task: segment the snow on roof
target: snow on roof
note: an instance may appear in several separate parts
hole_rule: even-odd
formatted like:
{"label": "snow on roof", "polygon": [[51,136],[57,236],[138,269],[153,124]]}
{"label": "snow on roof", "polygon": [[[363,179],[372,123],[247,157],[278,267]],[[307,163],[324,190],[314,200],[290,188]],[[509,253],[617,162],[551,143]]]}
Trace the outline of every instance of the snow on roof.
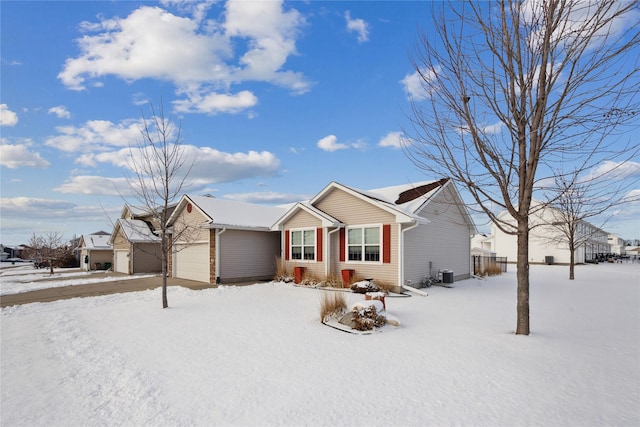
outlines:
{"label": "snow on roof", "polygon": [[188,196],[189,199],[201,209],[203,213],[211,218],[211,225],[236,227],[241,228],[268,228],[286,212],[284,207],[269,206],[203,196]]}
{"label": "snow on roof", "polygon": [[160,237],[154,234],[147,223],[141,220],[127,219],[120,218],[118,221],[127,240],[131,242],[160,242]]}
{"label": "snow on roof", "polygon": [[423,206],[425,202],[431,198],[446,182],[444,179],[437,181],[428,181],[392,186],[365,191],[349,187],[365,196],[386,204],[395,209],[412,216]]}
{"label": "snow on roof", "polygon": [[106,249],[104,250],[112,249],[112,245],[109,243],[110,235],[106,234],[92,234],[90,235],[82,235],[83,240],[85,249]]}

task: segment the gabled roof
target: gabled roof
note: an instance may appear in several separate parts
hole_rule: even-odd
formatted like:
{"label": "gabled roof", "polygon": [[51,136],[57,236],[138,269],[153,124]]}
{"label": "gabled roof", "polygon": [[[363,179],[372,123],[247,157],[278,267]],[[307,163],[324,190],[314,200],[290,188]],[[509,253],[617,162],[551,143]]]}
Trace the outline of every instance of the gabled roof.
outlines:
{"label": "gabled roof", "polygon": [[119,229],[121,229],[125,237],[129,242],[138,243],[156,243],[160,242],[160,237],[154,234],[153,233],[149,225],[145,222],[141,220],[120,218],[117,222],[113,232],[108,242],[112,243]]}
{"label": "gabled roof", "polygon": [[333,189],[338,188],[375,205],[395,215],[398,222],[428,222],[428,220],[417,215],[420,209],[450,181],[446,178],[436,181],[430,181],[386,187],[372,190],[362,190],[344,185],[336,182],[332,182],[310,201],[312,205],[323,199]]}
{"label": "gabled roof", "polygon": [[180,212],[190,203],[205,216],[206,222],[202,225],[209,228],[261,229],[266,231],[270,229],[271,225],[287,211],[282,207],[269,206],[216,198],[209,196],[202,196],[184,195],[179,202],[169,220],[169,224],[173,224]]}
{"label": "gabled roof", "polygon": [[301,210],[304,210],[321,221],[323,227],[336,227],[345,226],[340,221],[311,205],[307,200],[303,202],[299,202],[290,207],[283,216],[280,217],[271,227],[272,230],[278,230],[280,225],[288,220],[296,213]]}
{"label": "gabled roof", "polygon": [[[112,246],[109,241],[111,236],[107,234],[92,234],[88,235],[82,235],[78,246],[85,249],[90,250],[111,250]],[[104,233],[103,231],[99,233]]]}
{"label": "gabled roof", "polygon": [[314,206],[325,197],[334,189],[339,189],[376,206],[394,215],[398,223],[429,223],[428,219],[419,215],[422,210],[445,187],[450,186],[458,198],[465,216],[472,229],[475,230],[475,226],[452,181],[448,177],[439,180],[429,181],[387,187],[371,190],[362,190],[335,182],[329,184],[308,202],[300,202],[291,207],[271,228],[275,230],[301,209],[305,210],[321,220],[323,225],[336,227],[345,226],[339,220],[332,217]]}

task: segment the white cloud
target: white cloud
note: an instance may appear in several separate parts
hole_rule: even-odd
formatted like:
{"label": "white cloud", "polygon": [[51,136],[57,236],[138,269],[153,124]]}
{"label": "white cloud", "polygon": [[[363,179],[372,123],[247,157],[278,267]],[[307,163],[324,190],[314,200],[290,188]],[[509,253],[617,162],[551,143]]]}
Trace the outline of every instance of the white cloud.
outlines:
{"label": "white cloud", "polygon": [[345,18],[347,26],[348,31],[357,33],[357,38],[359,43],[363,43],[369,41],[369,37],[368,24],[362,19],[352,19],[350,15],[350,11],[345,11]]}
{"label": "white cloud", "polygon": [[0,204],[2,205],[3,215],[19,215],[23,217],[26,216],[38,216],[45,217],[50,215],[54,212],[68,212],[76,207],[76,204],[62,200],[24,197],[17,197],[13,198],[4,198],[0,199]]}
{"label": "white cloud", "polygon": [[[69,89],[82,90],[90,83],[104,76],[113,75],[127,81],[150,78],[172,82],[176,87],[176,93],[187,94],[187,99],[177,102],[182,112],[235,113],[256,104],[257,98],[248,91],[240,91],[234,95],[227,94],[231,85],[251,81],[267,82],[287,88],[296,93],[303,93],[309,90],[310,84],[301,73],[283,69],[289,56],[296,54],[295,44],[305,20],[295,9],[285,10],[281,1],[256,2],[228,1],[220,22],[205,19],[205,13],[212,3],[198,4],[181,1],[164,1],[164,5],[177,7],[179,11],[192,13],[193,17],[179,16],[159,7],[141,6],[125,18],[104,19],[96,23],[83,22],[82,29],[88,34],[77,40],[81,53],[78,57],[68,59],[58,77]],[[238,46],[247,46],[243,51]]]}
{"label": "white cloud", "polygon": [[10,110],[7,104],[0,104],[0,126],[15,126],[18,122],[18,117],[16,113]]}
{"label": "white cloud", "polygon": [[61,105],[50,108],[48,111],[49,114],[54,114],[59,118],[63,118],[67,119],[71,118],[71,114],[70,113],[66,108],[65,106]]}
{"label": "white cloud", "polygon": [[279,193],[277,192],[253,192],[251,193],[241,193],[224,195],[223,198],[226,199],[251,203],[268,204],[283,204],[292,203],[304,200],[309,200],[312,196],[305,194]]}
{"label": "white cloud", "polygon": [[245,90],[233,95],[229,94],[221,94],[213,92],[204,95],[198,94],[189,94],[187,100],[182,100],[174,101],[173,103],[177,112],[183,112],[187,113],[192,112],[204,113],[212,115],[220,113],[237,113],[256,105],[258,101],[257,97],[251,92]]}
{"label": "white cloud", "polygon": [[60,126],[56,128],[60,135],[47,138],[44,144],[66,152],[94,152],[108,150],[114,147],[127,147],[130,145],[135,146],[137,141],[142,137],[141,131],[143,124],[142,120],[125,120],[117,124],[110,121],[102,120],[91,120],[86,122],[80,126]]}
{"label": "white cloud", "polygon": [[402,148],[403,145],[402,134],[401,132],[396,131],[394,132],[390,132],[386,135],[379,141],[378,146],[383,147]]}
{"label": "white cloud", "polygon": [[329,135],[317,141],[317,147],[325,151],[331,152],[343,149],[349,148],[349,146],[345,144],[337,143],[337,137],[334,135]]}
{"label": "white cloud", "polygon": [[249,178],[266,177],[276,176],[280,167],[280,161],[273,153],[266,151],[259,152],[251,150],[247,152],[227,153],[208,147],[201,147],[187,146],[188,150],[187,155],[198,160],[189,174],[190,180],[195,180],[201,183],[220,183],[236,181]]}
{"label": "white cloud", "polygon": [[[281,164],[279,159],[273,154],[267,151],[258,152],[254,151],[231,153],[222,152],[211,147],[198,147],[191,145],[182,145],[185,160],[184,165],[193,165],[188,175],[187,184],[191,188],[199,188],[214,183],[220,183],[236,181],[249,178],[270,177],[277,174]],[[115,151],[96,153],[87,153],[76,159],[76,163],[86,167],[95,167],[100,163],[111,164],[120,168],[131,171],[132,164],[141,164],[141,151],[137,148],[124,148]],[[76,185],[77,179],[62,188],[76,191],[87,191],[83,187]],[[180,172],[184,173],[188,171],[186,167]],[[136,159],[131,159],[132,154]]]}
{"label": "white cloud", "polygon": [[424,100],[430,98],[437,88],[436,84],[437,82],[437,75],[441,69],[438,65],[435,69],[416,71],[414,73],[408,74],[400,81],[409,99],[417,101]]}
{"label": "white cloud", "polygon": [[45,168],[50,166],[50,162],[42,158],[40,154],[29,150],[31,143],[19,144],[8,144],[5,139],[2,139],[2,143],[0,145],[0,165],[13,169],[21,167],[30,167]]}
{"label": "white cloud", "polygon": [[115,178],[96,176],[78,175],[80,176],[74,176],[67,180],[61,185],[55,188],[54,191],[67,194],[97,195],[108,196],[132,196],[133,194],[129,183],[125,177],[119,178]]}
{"label": "white cloud", "polygon": [[603,163],[589,171],[584,180],[600,179],[619,180],[630,178],[636,178],[640,177],[640,163],[632,161],[621,162],[605,161]]}

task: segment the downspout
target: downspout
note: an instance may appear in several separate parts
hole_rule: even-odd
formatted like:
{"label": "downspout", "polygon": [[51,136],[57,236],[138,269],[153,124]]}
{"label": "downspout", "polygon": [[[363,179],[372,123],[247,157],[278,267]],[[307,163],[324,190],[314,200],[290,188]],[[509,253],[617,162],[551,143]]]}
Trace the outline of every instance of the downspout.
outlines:
{"label": "downspout", "polygon": [[417,227],[420,223],[416,222],[409,227],[405,229],[401,230],[400,237],[401,241],[399,242],[400,250],[399,268],[400,270],[400,284],[401,288],[418,294],[422,296],[427,296],[429,295],[425,292],[410,286],[405,283],[404,274],[404,263],[405,253],[404,255],[405,247],[405,233]]}
{"label": "downspout", "polygon": [[342,226],[338,226],[333,230],[329,232],[328,231],[327,239],[328,241],[326,245],[326,252],[325,273],[325,277],[328,277],[330,272],[329,269],[331,262],[331,245],[332,241],[331,239],[331,235],[342,228]]}
{"label": "downspout", "polygon": [[221,284],[220,271],[220,256],[221,258],[220,251],[220,235],[226,232],[227,228],[225,227],[219,231],[216,228],[215,239],[215,270],[216,284]]}

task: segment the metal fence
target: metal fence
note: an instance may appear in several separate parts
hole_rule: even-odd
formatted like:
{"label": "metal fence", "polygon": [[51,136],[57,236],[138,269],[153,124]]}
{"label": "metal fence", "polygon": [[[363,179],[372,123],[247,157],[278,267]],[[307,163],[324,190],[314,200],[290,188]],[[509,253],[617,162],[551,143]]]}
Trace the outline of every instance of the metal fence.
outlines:
{"label": "metal fence", "polygon": [[490,272],[494,272],[491,274],[497,274],[499,270],[499,272],[505,273],[507,270],[507,257],[483,256],[477,256],[473,255],[473,265],[474,275],[484,275]]}

